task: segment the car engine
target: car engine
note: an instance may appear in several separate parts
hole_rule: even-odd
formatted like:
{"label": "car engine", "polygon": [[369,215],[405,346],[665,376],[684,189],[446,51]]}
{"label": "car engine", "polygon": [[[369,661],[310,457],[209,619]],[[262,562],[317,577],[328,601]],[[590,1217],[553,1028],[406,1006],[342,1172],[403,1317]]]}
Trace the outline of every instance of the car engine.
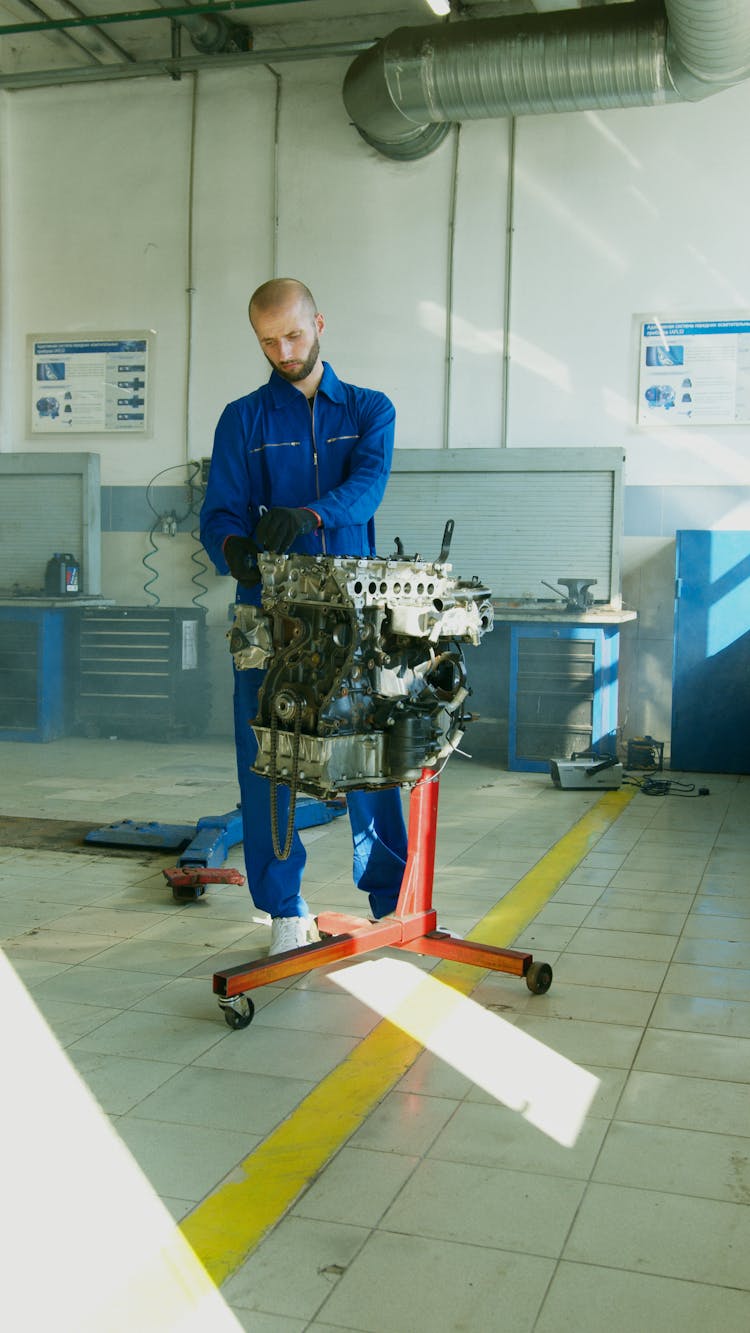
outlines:
{"label": "car engine", "polygon": [[237,668],[262,668],[266,673],[259,695],[258,714],[252,723],[259,749],[253,770],[296,791],[326,799],[349,790],[415,784],[425,767],[436,767],[459,746],[467,719],[464,705],[469,693],[461,643],[477,644],[493,625],[491,593],[475,578],[467,582],[453,576],[447,556],[454,523],[447,523],[439,559],[433,562],[404,557],[400,541],[392,558],[353,558],[260,553],[257,560],[262,579],[262,607],[238,604],[228,640]]}

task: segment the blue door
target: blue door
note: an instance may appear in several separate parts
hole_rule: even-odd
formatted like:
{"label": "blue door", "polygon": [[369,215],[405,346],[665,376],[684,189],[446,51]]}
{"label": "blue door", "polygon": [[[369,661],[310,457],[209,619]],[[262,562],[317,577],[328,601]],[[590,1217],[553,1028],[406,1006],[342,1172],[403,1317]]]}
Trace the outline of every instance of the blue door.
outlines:
{"label": "blue door", "polygon": [[671,750],[671,768],[680,770],[716,773],[750,773],[750,532],[684,530],[676,532],[677,578],[676,585]]}

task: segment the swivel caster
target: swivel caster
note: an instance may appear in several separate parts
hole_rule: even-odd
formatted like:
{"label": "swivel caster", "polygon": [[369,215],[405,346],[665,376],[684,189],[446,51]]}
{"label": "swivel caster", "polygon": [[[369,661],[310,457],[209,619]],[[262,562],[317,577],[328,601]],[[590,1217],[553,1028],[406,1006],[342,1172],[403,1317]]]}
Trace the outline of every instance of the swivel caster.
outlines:
{"label": "swivel caster", "polygon": [[547,992],[551,985],[553,975],[551,966],[544,962],[532,962],[526,973],[526,985],[533,994],[543,994]]}
{"label": "swivel caster", "polygon": [[226,1023],[231,1029],[241,1029],[246,1027],[251,1023],[255,1013],[255,1005],[246,995],[242,994],[235,997],[227,998],[220,998],[219,1005],[223,1012]]}

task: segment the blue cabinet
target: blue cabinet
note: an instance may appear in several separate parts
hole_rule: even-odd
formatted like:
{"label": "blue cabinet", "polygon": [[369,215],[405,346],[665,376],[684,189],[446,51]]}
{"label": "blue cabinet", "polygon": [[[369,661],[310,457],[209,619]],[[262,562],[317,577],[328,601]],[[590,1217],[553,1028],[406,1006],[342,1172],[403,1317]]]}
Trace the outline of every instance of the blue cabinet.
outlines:
{"label": "blue cabinet", "polygon": [[614,625],[546,623],[512,624],[510,638],[510,677],[508,761],[510,769],[549,773],[549,758],[566,757],[594,746],[602,753],[614,753],[616,743],[619,627]]}
{"label": "blue cabinet", "polygon": [[169,607],[159,606],[112,606],[81,611],[74,705],[74,728],[89,736],[112,733],[156,739],[203,734],[210,707],[207,671],[206,609],[200,606]]}
{"label": "blue cabinet", "polygon": [[44,742],[53,740],[67,733],[69,720],[68,679],[67,663],[70,638],[71,614],[69,610],[46,607],[12,606],[0,606],[0,740]]}
{"label": "blue cabinet", "polygon": [[670,768],[692,772],[750,774],[750,531],[715,530],[681,530],[676,533],[677,569]]}

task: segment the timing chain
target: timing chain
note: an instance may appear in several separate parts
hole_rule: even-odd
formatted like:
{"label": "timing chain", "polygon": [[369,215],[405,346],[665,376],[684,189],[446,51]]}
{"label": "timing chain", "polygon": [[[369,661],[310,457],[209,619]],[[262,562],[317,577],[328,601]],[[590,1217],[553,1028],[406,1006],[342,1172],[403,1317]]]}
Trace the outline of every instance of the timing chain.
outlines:
{"label": "timing chain", "polygon": [[292,743],[292,763],[290,784],[290,801],[284,847],[280,850],[278,823],[278,781],[277,770],[278,718],[272,701],[270,710],[271,714],[269,769],[271,833],[274,856],[281,861],[289,858],[294,834],[294,822],[297,794],[302,710],[299,699],[295,703],[294,728]]}

